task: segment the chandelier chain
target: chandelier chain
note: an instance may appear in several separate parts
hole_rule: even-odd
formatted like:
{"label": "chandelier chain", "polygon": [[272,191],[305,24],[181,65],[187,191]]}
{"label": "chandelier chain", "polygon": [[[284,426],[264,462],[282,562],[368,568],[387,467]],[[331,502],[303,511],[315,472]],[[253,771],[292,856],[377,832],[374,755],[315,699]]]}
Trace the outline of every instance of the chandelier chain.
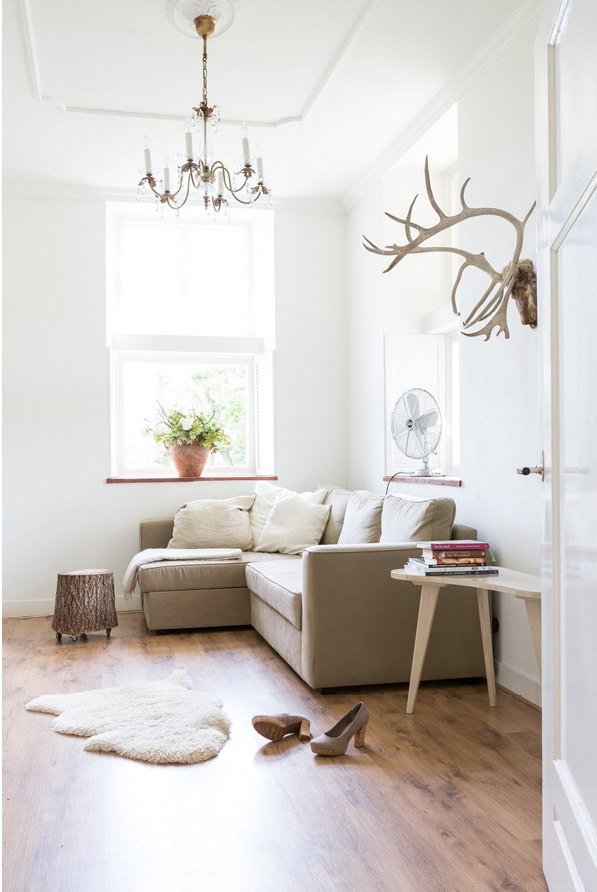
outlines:
{"label": "chandelier chain", "polygon": [[203,40],[203,103],[204,107],[207,107],[207,39],[205,36]]}

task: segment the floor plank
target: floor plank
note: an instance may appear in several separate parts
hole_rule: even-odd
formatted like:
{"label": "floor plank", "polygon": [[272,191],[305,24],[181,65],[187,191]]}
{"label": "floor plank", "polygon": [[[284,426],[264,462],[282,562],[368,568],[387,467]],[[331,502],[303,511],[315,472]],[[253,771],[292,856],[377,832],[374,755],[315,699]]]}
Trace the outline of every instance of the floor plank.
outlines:
{"label": "floor plank", "polygon": [[[407,685],[345,689],[325,697],[309,689],[252,629],[217,630],[156,636],[147,632],[141,613],[122,613],[110,640],[98,632],[72,643],[68,637],[56,643],[48,618],[8,619],[3,624],[4,709],[4,892],[128,892],[205,890],[255,892],[291,889],[370,892],[468,892],[472,890],[536,892],[547,889],[541,869],[541,715],[500,689],[497,709],[489,709],[485,683],[422,683],[415,714],[406,716]],[[233,724],[230,740],[215,760],[192,766],[155,766],[83,750],[84,740],[51,732],[51,716],[24,711],[24,703],[40,694],[83,690],[164,678],[179,666],[188,669],[196,689],[220,695]],[[328,728],[361,697],[371,713],[366,747],[335,758],[316,757],[294,736],[269,744],[254,732],[250,720],[255,713],[297,712],[309,715],[315,735]]]}

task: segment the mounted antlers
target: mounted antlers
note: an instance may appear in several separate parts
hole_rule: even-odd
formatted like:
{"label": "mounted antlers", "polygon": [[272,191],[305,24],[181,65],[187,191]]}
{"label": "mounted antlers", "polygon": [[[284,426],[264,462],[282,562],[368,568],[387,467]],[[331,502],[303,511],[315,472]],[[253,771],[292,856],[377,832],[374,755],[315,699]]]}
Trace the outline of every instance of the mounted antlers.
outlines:
{"label": "mounted antlers", "polygon": [[[455,279],[451,295],[452,306],[455,314],[460,315],[455,298],[464,272],[469,267],[476,267],[488,275],[491,281],[486,291],[463,323],[463,333],[468,336],[484,336],[487,341],[495,328],[509,337],[507,321],[507,306],[511,295],[516,300],[523,323],[535,328],[537,319],[534,268],[531,260],[520,260],[525,225],[535,206],[534,202],[522,222],[506,211],[495,208],[470,208],[463,197],[470,178],[465,181],[460,192],[461,211],[452,215],[445,214],[436,201],[431,186],[427,156],[425,162],[425,181],[428,200],[440,219],[434,227],[426,228],[412,221],[412,211],[418,195],[413,199],[405,219],[386,213],[389,218],[404,225],[407,241],[405,246],[392,245],[383,249],[376,246],[366,237],[364,247],[371,253],[395,257],[384,272],[388,272],[408,254],[439,252],[457,254],[465,259]],[[420,247],[425,241],[467,219],[480,216],[496,216],[512,224],[516,232],[516,242],[512,259],[502,272],[495,270],[486,259],[484,253],[474,254],[454,247]],[[473,331],[465,330],[488,320],[483,327]]]}

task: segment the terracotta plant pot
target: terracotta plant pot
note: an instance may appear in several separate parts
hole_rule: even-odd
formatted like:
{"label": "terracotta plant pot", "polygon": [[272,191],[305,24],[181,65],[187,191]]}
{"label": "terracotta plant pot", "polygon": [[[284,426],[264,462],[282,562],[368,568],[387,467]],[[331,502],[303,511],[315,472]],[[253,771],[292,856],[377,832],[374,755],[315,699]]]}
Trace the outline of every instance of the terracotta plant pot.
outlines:
{"label": "terracotta plant pot", "polygon": [[171,446],[169,450],[174,462],[179,477],[200,477],[204,469],[208,457],[212,447],[205,447],[198,444]]}

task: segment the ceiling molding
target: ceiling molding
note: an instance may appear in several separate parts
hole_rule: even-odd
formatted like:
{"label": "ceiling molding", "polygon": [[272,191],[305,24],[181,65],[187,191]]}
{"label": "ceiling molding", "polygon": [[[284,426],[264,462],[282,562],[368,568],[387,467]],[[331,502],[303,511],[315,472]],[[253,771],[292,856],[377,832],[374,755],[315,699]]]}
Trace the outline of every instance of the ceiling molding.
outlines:
{"label": "ceiling molding", "polygon": [[[65,112],[158,120],[168,120],[184,122],[188,116],[172,115],[160,113],[90,107],[69,106],[63,99],[44,94],[39,69],[30,0],[19,0],[22,21],[27,52],[27,59],[32,90],[34,98],[52,105]],[[237,127],[246,124],[251,127],[266,128],[277,128],[292,123],[301,123],[306,120],[316,103],[337,71],[343,59],[380,0],[365,0],[333,57],[305,104],[300,115],[283,117],[273,121],[220,119],[220,125]]]}
{"label": "ceiling molding", "polygon": [[[17,182],[8,182],[3,185],[3,197],[60,200],[70,201],[131,202],[136,203],[136,189],[90,187],[70,185],[21,183]],[[292,198],[274,198],[272,204],[258,202],[250,207],[251,211],[301,212],[309,213],[346,214],[345,208],[341,200],[309,198]],[[152,211],[152,201],[139,202],[146,206],[148,211]],[[243,211],[244,206],[231,205],[232,210]]]}
{"label": "ceiling molding", "polygon": [[543,0],[526,0],[492,35],[474,54],[469,61],[451,81],[447,83],[398,136],[361,178],[358,184],[345,195],[343,202],[346,211],[350,212],[367,193],[375,182],[380,179],[395,162],[424,135],[429,128],[483,76],[521,37],[537,24],[541,17],[544,4]]}

